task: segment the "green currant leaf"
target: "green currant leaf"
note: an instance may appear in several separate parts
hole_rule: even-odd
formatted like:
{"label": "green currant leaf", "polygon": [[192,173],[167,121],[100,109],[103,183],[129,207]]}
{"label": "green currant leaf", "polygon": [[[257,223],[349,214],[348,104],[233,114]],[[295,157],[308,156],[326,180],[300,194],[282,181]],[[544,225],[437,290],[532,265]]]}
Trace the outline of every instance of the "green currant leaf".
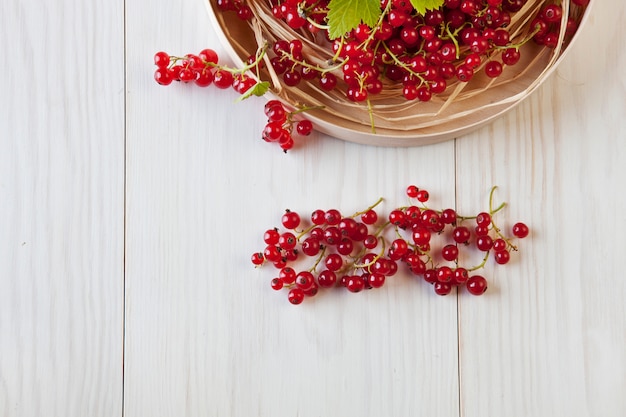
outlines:
{"label": "green currant leaf", "polygon": [[241,101],[246,99],[252,96],[262,96],[268,91],[270,87],[270,83],[266,81],[262,81],[264,82],[259,82],[239,97],[236,101]]}
{"label": "green currant leaf", "polygon": [[434,10],[438,9],[444,5],[445,0],[410,0],[411,3],[416,10],[419,14],[424,15],[427,10]]}
{"label": "green currant leaf", "polygon": [[332,40],[342,36],[354,29],[360,24],[363,23],[371,27],[375,26],[381,14],[380,0],[330,0],[328,7],[327,21],[329,28],[329,35]]}

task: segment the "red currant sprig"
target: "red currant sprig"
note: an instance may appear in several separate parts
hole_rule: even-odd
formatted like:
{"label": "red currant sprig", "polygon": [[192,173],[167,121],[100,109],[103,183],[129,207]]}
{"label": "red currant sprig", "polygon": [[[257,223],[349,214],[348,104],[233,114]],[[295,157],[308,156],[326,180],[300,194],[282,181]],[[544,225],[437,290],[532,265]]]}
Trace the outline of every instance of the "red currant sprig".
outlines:
{"label": "red currant sprig", "polygon": [[270,100],[265,105],[264,112],[268,119],[262,134],[262,138],[267,142],[277,142],[284,153],[293,148],[295,144],[293,136],[294,130],[300,136],[309,136],[313,129],[313,123],[306,119],[295,120],[294,116],[300,113],[313,109],[314,108],[302,108],[294,111],[290,111],[278,100]]}
{"label": "red currant sprig", "polygon": [[[154,62],[157,68],[154,74],[155,81],[162,85],[169,85],[175,80],[186,84],[191,83],[201,87],[206,87],[213,85],[220,89],[227,89],[231,88],[241,95],[241,99],[254,95],[263,95],[269,88],[269,83],[256,81],[259,77],[259,70],[263,64],[262,58],[265,54],[266,46],[259,49],[256,55],[249,58],[248,63],[242,68],[234,68],[224,65],[220,65],[218,55],[213,49],[207,48],[197,54],[188,54],[182,57],[172,56],[162,50],[154,55]],[[251,71],[256,73],[256,79],[249,75]]]}
{"label": "red currant sprig", "polygon": [[[487,279],[475,272],[484,268],[491,253],[497,264],[509,263],[511,252],[518,250],[511,240],[525,238],[530,233],[525,223],[519,222],[512,227],[513,238],[506,236],[494,221],[494,215],[504,208],[505,203],[493,208],[493,195],[496,188],[492,188],[489,199],[489,209],[474,216],[461,216],[453,209],[435,210],[426,206],[430,196],[427,190],[411,185],[405,190],[411,204],[393,209],[384,217],[377,209],[383,198],[364,210],[345,217],[338,209],[314,210],[308,218],[287,209],[281,219],[281,228],[268,229],[264,234],[265,249],[252,255],[252,263],[256,266],[272,264],[277,271],[270,284],[274,290],[288,289],[288,301],[298,305],[308,297],[316,296],[321,289],[344,288],[354,293],[369,289],[381,288],[402,267],[432,285],[436,295],[447,295],[455,288],[466,288],[470,294],[480,295],[487,290]],[[463,253],[470,250],[484,253],[482,260],[476,266],[466,266]]]}

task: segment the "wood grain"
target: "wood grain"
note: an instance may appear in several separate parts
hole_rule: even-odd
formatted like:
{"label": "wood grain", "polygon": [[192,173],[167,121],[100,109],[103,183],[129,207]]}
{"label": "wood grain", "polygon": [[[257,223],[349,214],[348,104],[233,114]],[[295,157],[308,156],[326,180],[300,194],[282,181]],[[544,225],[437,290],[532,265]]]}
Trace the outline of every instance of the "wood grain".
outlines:
{"label": "wood grain", "polygon": [[123,288],[123,177],[124,173],[123,20],[122,1],[96,4],[61,1],[50,4],[4,1],[0,7],[0,65],[3,69],[0,79],[0,194],[0,416],[111,416],[120,414],[122,406]]}

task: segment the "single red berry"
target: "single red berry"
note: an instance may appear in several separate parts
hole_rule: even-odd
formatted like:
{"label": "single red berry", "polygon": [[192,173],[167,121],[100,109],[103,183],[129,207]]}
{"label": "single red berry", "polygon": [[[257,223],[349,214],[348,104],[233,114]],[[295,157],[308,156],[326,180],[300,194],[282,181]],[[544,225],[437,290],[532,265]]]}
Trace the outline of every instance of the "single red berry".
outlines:
{"label": "single red berry", "polygon": [[428,269],[424,271],[423,276],[424,280],[429,283],[433,284],[433,283],[437,282],[437,271],[433,269]]}
{"label": "single red berry", "polygon": [[454,270],[453,281],[456,285],[461,285],[465,284],[469,277],[469,273],[465,268],[459,267]]}
{"label": "single red berry", "polygon": [[299,288],[293,288],[289,291],[288,295],[288,299],[291,304],[296,305],[300,304],[303,302],[305,295],[303,290]]}
{"label": "single red berry", "polygon": [[280,234],[277,229],[268,229],[264,234],[264,235],[263,239],[266,244],[271,245],[277,245],[280,237]]}
{"label": "single red berry", "polygon": [[442,249],[442,257],[447,261],[453,261],[457,259],[459,254],[459,250],[457,246],[453,244],[447,244],[449,245],[445,245]]}
{"label": "single red berry", "polygon": [[312,212],[311,217],[311,221],[314,225],[318,225],[319,226],[324,224],[325,222],[325,213],[322,209],[317,209]]}
{"label": "single red berry", "polygon": [[475,220],[477,225],[485,227],[490,225],[491,223],[491,218],[490,214],[485,212],[482,212],[477,215]]}
{"label": "single red berry", "polygon": [[214,74],[213,84],[217,87],[221,89],[226,89],[231,87],[234,79],[233,74],[225,70],[217,69]]}
{"label": "single red berry", "polygon": [[419,188],[415,185],[409,185],[407,188],[406,193],[409,198],[417,198],[418,192],[419,192]]}
{"label": "single red berry", "polygon": [[338,225],[342,218],[341,214],[338,210],[334,209],[330,209],[326,211],[325,216],[326,223],[329,225]]}
{"label": "single red berry", "polygon": [[172,83],[173,79],[171,71],[166,68],[161,68],[161,67],[156,69],[154,74],[154,78],[157,83],[161,85],[169,85]]}
{"label": "single red berry", "polygon": [[278,246],[282,249],[287,250],[295,248],[295,247],[297,243],[297,239],[295,235],[290,232],[286,232],[280,235],[278,242]]}
{"label": "single red berry", "polygon": [[476,242],[476,247],[480,250],[485,252],[490,250],[493,246],[493,239],[488,235],[481,235],[477,237]]}
{"label": "single red berry", "polygon": [[506,241],[504,239],[500,238],[493,240],[493,249],[495,252],[502,251],[506,250],[508,246]]}
{"label": "single red berry", "polygon": [[289,210],[285,210],[287,211],[283,214],[281,221],[284,227],[288,229],[294,229],[298,227],[300,223],[301,220],[299,214],[295,212]]}
{"label": "single red berry", "polygon": [[315,284],[315,280],[313,274],[308,271],[302,271],[297,274],[295,282],[296,286],[304,291],[309,290]]}
{"label": "single red berry", "polygon": [[284,284],[283,281],[278,278],[273,278],[270,284],[272,289],[277,290],[278,290],[282,289]]}
{"label": "single red berry", "polygon": [[204,63],[217,64],[218,62],[218,56],[217,52],[212,49],[207,48],[207,49],[202,50],[198,55],[198,56]]}
{"label": "single red berry", "polygon": [[445,224],[453,224],[455,223],[457,219],[457,215],[455,210],[450,208],[446,209],[444,209],[441,214],[441,221]]}
{"label": "single red berry", "polygon": [[283,283],[288,285],[294,283],[296,279],[297,274],[295,270],[288,266],[284,266],[279,272],[279,277]]}
{"label": "single red berry", "polygon": [[383,286],[386,278],[385,275],[378,273],[370,273],[368,277],[368,281],[369,285],[373,288],[379,288]]}
{"label": "single red berry", "polygon": [[406,218],[405,214],[402,210],[398,209],[396,209],[391,211],[388,217],[391,224],[398,227],[403,227],[406,223]]}
{"label": "single red berry", "polygon": [[264,250],[263,254],[265,258],[266,259],[271,262],[276,262],[281,260],[281,254],[279,248],[273,245],[268,245]]}
{"label": "single red berry", "polygon": [[467,227],[463,226],[457,226],[453,231],[453,238],[455,242],[460,243],[467,243],[469,240],[471,235],[470,231]]}
{"label": "single red berry", "polygon": [[356,275],[352,275],[354,276],[349,276],[346,281],[346,287],[350,292],[357,293],[361,291],[365,288],[365,284],[363,280],[360,276]]}
{"label": "single red berry", "polygon": [[505,264],[509,262],[510,258],[510,254],[508,250],[499,250],[501,251],[497,251],[494,253],[495,261],[499,264]]}
{"label": "single red berry", "polygon": [[318,279],[318,283],[320,287],[324,288],[328,288],[333,287],[336,283],[337,279],[336,274],[332,271],[328,270],[324,270],[319,274]]}
{"label": "single red berry", "polygon": [[160,51],[162,52],[157,52],[154,56],[154,61],[155,65],[159,68],[166,68],[169,66],[170,62],[170,57],[168,53]]}
{"label": "single red berry", "polygon": [[251,260],[254,265],[261,265],[265,260],[263,253],[259,252],[256,252],[251,256]]}
{"label": "single red berry", "polygon": [[302,242],[301,247],[303,253],[308,256],[316,256],[319,252],[321,248],[321,246],[319,240],[314,238],[308,237]]}
{"label": "single red berry", "polygon": [[296,129],[297,133],[303,136],[307,136],[310,135],[313,129],[313,123],[308,120],[300,120],[296,125]]}
{"label": "single red berry", "polygon": [[412,234],[412,238],[415,244],[419,246],[421,246],[425,245],[429,243],[431,238],[431,232],[427,229],[423,227],[419,227],[414,230]]}
{"label": "single red berry", "polygon": [[436,269],[437,275],[437,282],[445,283],[449,283],[452,279],[454,275],[454,273],[450,267],[446,266],[442,266]]}
{"label": "single red berry", "polygon": [[324,263],[327,269],[334,272],[338,271],[343,265],[343,258],[338,254],[329,254],[324,261]]}
{"label": "single red berry", "polygon": [[525,223],[519,222],[514,225],[512,229],[513,235],[519,238],[523,238],[527,237],[529,233],[529,229],[528,227]]}
{"label": "single red berry", "polygon": [[423,203],[428,201],[429,197],[429,194],[427,190],[419,190],[416,196],[417,200]]}
{"label": "single red berry", "polygon": [[472,295],[482,295],[486,291],[488,286],[485,278],[479,275],[474,275],[467,280],[466,287]]}
{"label": "single red berry", "polygon": [[434,290],[437,295],[445,296],[446,295],[450,294],[451,290],[452,290],[452,286],[450,283],[446,282],[435,282],[434,285]]}
{"label": "single red berry", "polygon": [[370,209],[361,215],[361,220],[364,224],[369,225],[375,224],[378,219],[378,215],[377,213],[374,209]]}

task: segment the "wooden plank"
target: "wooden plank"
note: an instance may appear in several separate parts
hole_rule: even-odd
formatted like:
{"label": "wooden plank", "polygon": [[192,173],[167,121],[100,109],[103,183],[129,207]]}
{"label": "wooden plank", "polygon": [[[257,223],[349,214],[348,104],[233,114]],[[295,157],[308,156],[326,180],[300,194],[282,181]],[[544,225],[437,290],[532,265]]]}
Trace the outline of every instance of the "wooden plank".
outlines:
{"label": "wooden plank", "polygon": [[0,32],[1,65],[0,90],[3,98],[0,102],[0,324],[0,415],[9,417],[53,415],[76,416],[113,416],[121,414],[122,400],[124,151],[123,2],[81,3],[62,1],[49,3],[9,1],[2,2]]}
{"label": "wooden plank", "polygon": [[626,225],[619,219],[626,205],[622,183],[626,173],[623,121],[625,104],[622,74],[615,69],[623,66],[623,53],[615,49],[610,39],[623,39],[623,7],[596,2],[593,19],[554,77],[516,111],[493,125],[458,142],[458,205],[469,211],[479,210],[490,185],[500,185],[496,198],[510,202],[510,207],[499,217],[504,227],[519,219],[528,222],[532,231],[531,239],[520,242],[520,250],[505,267],[489,266],[490,291],[482,299],[460,296],[460,355],[462,415],[470,417],[490,415],[559,416],[622,416],[626,414],[626,404],[623,394],[626,384],[626,316],[622,301],[626,293],[619,253],[625,249],[623,238]]}
{"label": "wooden plank", "polygon": [[319,135],[305,139],[307,143],[285,155],[278,148],[259,139],[263,125],[262,98],[234,104],[234,92],[180,85],[159,87],[150,79],[150,52],[162,50],[183,55],[209,46],[221,51],[201,1],[147,8],[128,3],[129,77],[130,104],[128,110],[127,349],[125,375],[125,416],[207,415],[214,416],[423,415],[458,416],[458,392],[456,299],[433,296],[429,287],[402,273],[381,290],[364,293],[326,292],[299,307],[288,305],[285,294],[274,293],[268,286],[273,274],[265,268],[254,270],[249,255],[261,248],[264,229],[276,226],[285,207],[307,214],[318,208],[338,208],[350,214],[385,196],[383,211],[407,202],[403,190],[412,182],[432,189],[436,204],[454,205],[454,143],[414,149],[389,149],[360,146]]}

